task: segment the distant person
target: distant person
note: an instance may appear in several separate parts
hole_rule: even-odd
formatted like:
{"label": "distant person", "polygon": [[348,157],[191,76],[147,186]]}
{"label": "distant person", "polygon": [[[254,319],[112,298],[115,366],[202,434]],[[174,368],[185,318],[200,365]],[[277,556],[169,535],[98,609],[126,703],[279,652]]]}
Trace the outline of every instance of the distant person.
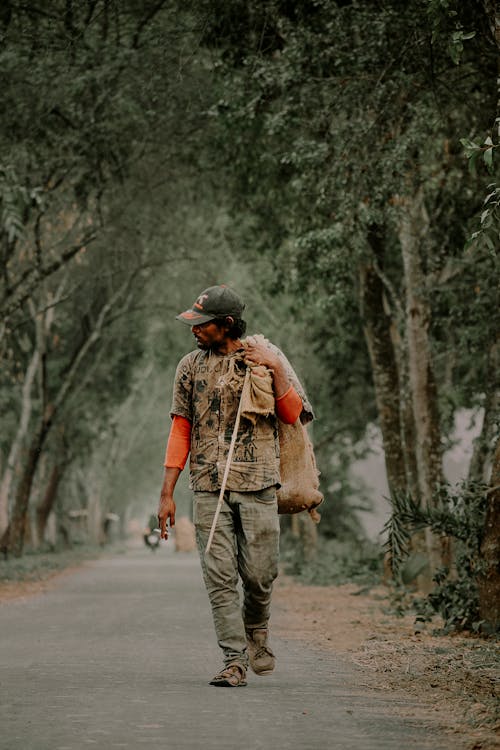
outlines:
{"label": "distant person", "polygon": [[[167,522],[175,524],[174,488],[190,452],[190,486],[194,493],[193,517],[204,579],[211,605],[217,640],[223,654],[224,667],[209,683],[215,686],[236,687],[245,685],[248,664],[257,675],[267,675],[275,669],[275,656],[269,644],[268,631],[272,586],[278,572],[279,526],[276,491],[280,483],[277,420],[292,424],[300,417],[304,423],[313,419],[312,409],[289,363],[277,347],[257,337],[241,341],[247,326],[242,316],[245,305],[234,291],[224,285],[210,287],[201,293],[190,309],[178,315],[177,319],[190,326],[198,348],[182,358],[176,370],[171,411],[173,420],[166,451],[165,472],[158,512],[162,538],[168,538]],[[262,365],[271,372],[273,412],[267,416],[258,416],[253,420],[242,418],[238,430],[220,514],[209,553],[205,551],[218,501],[247,367]],[[240,577],[243,585],[243,608],[237,586]]]}
{"label": "distant person", "polygon": [[143,538],[145,545],[149,548],[154,551],[159,547],[160,540],[158,526],[158,517],[152,514],[149,517],[148,522],[143,532]]}

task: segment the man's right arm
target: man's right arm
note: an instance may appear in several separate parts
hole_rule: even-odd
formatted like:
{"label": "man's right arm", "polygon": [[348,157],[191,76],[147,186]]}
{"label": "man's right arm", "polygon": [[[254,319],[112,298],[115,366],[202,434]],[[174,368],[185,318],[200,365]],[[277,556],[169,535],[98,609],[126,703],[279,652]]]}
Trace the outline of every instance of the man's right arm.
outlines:
{"label": "man's right arm", "polygon": [[174,490],[179,476],[185,465],[190,450],[191,428],[191,421],[181,416],[175,414],[169,437],[167,447],[165,459],[165,473],[160,498],[158,513],[161,534],[161,538],[168,539],[167,521],[172,528],[175,524],[175,514],[176,508],[174,500]]}

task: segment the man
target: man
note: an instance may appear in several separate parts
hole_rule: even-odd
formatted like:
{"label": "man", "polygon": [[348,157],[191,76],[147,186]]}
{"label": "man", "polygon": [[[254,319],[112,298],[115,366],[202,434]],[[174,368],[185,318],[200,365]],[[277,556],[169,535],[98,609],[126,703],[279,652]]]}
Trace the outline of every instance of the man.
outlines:
{"label": "man", "polygon": [[[190,326],[198,347],[181,360],[176,371],[171,415],[173,420],[166,451],[165,472],[158,513],[162,539],[168,538],[167,524],[175,525],[175,485],[190,453],[190,486],[194,493],[193,517],[205,584],[211,605],[217,639],[224,656],[224,668],[209,683],[215,686],[236,687],[245,685],[248,664],[257,675],[266,675],[273,671],[276,659],[267,640],[272,586],[278,569],[279,531],[276,492],[280,482],[277,419],[292,424],[300,417],[304,423],[313,418],[312,410],[292,369],[283,354],[273,345],[256,337],[241,341],[247,327],[242,317],[245,304],[234,291],[224,285],[210,287],[201,293],[191,308],[177,316],[178,320]],[[270,371],[274,398],[274,413],[249,419],[242,418],[238,426],[220,511],[209,552],[206,547],[220,495],[246,371],[261,366]],[[243,608],[237,586],[240,577],[243,585]]]}

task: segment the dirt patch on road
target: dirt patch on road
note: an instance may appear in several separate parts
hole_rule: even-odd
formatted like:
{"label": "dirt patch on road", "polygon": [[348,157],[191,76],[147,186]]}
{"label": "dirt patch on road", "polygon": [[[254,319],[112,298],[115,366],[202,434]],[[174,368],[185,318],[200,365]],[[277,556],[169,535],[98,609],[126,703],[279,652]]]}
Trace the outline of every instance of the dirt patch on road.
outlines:
{"label": "dirt patch on road", "polygon": [[46,582],[38,582],[34,583],[18,582],[12,583],[0,582],[0,603],[29,596],[35,594],[42,593],[47,589]]}
{"label": "dirt patch on road", "polygon": [[375,690],[403,693],[415,703],[414,715],[420,709],[456,738],[456,746],[465,750],[496,750],[500,749],[499,691],[500,679],[498,642],[471,637],[434,635],[430,632],[415,632],[414,616],[397,617],[389,612],[388,589],[381,587],[366,593],[353,584],[339,586],[319,587],[300,585],[285,577],[280,580],[274,593],[273,630],[277,635],[304,640],[316,647],[344,655],[360,670],[360,684]]}
{"label": "dirt patch on road", "polygon": [[43,578],[39,580],[13,581],[0,581],[0,604],[17,599],[22,599],[31,596],[44,593],[54,586],[59,579],[64,576],[69,575],[83,566],[85,563],[83,562],[78,565],[55,571],[45,573]]}
{"label": "dirt patch on road", "polygon": [[7,561],[0,561],[0,604],[21,598],[43,593],[53,586],[60,577],[71,574],[91,561],[101,556],[104,552],[91,549],[73,552],[61,553],[32,554],[18,559],[12,558]]}

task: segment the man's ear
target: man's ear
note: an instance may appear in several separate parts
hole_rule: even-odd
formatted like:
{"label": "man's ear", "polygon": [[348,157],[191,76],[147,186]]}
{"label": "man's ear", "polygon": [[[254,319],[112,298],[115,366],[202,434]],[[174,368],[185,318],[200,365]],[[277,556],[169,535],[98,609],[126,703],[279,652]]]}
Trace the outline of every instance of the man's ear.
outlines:
{"label": "man's ear", "polygon": [[225,319],[226,324],[230,327],[233,325],[234,325],[234,318],[230,316],[227,316]]}

